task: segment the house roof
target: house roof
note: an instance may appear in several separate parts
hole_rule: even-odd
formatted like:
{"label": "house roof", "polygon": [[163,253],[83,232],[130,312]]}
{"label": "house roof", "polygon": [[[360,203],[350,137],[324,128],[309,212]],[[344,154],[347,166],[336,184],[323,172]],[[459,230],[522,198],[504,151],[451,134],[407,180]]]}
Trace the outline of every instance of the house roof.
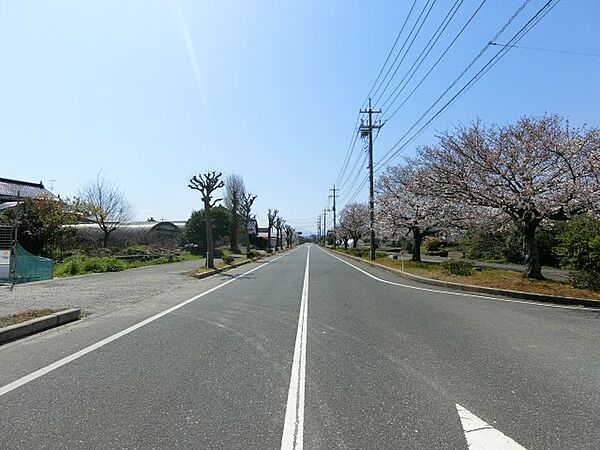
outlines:
{"label": "house roof", "polygon": [[23,181],[4,178],[0,178],[0,201],[14,201],[29,197],[30,198],[37,198],[45,196],[49,196],[54,197],[54,195],[49,191],[45,189],[43,183],[35,183]]}

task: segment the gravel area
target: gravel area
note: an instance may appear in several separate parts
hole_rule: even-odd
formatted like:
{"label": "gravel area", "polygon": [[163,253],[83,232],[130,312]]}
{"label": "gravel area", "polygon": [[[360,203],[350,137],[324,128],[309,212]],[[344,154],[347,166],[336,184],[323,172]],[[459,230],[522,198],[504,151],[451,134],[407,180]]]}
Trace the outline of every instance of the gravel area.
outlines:
{"label": "gravel area", "polygon": [[182,273],[204,265],[204,260],[193,260],[126,270],[121,272],[106,273],[54,279],[54,280],[16,285],[13,291],[6,287],[0,287],[0,315],[12,314],[35,308],[57,308],[81,307],[84,314],[107,312],[137,303],[147,298],[193,283],[196,280]]}

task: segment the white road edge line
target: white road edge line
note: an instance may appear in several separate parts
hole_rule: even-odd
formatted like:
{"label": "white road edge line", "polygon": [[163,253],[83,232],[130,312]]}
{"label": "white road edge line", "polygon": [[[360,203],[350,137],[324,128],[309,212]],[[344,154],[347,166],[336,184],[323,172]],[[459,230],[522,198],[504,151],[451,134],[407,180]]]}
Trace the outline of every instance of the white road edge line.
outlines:
{"label": "white road edge line", "polygon": [[482,420],[460,405],[456,403],[456,407],[469,449],[474,450],[494,450],[498,449],[513,450],[526,450],[525,448],[512,439]]}
{"label": "white road edge line", "polygon": [[320,249],[326,254],[344,263],[370,277],[371,278],[383,283],[411,289],[434,293],[444,294],[449,295],[479,298],[498,301],[523,304],[527,305],[544,307],[562,309],[566,309],[582,311],[599,311],[595,308],[540,303],[533,301],[529,301],[503,298],[460,292],[447,291],[413,286],[381,279],[327,251]]}
{"label": "white road edge line", "polygon": [[308,246],[302,294],[292,366],[284,426],[282,437],[281,446],[281,450],[303,450],[305,390],[305,380],[307,337],[307,321],[308,301],[310,246]]}
{"label": "white road edge line", "polygon": [[178,304],[152,316],[125,329],[86,347],[76,352],[16,380],[4,386],[0,387],[0,397],[10,392],[67,364],[114,341],[172,312],[229,284],[276,261],[281,258],[290,254],[289,252],[239,275],[214,287]]}

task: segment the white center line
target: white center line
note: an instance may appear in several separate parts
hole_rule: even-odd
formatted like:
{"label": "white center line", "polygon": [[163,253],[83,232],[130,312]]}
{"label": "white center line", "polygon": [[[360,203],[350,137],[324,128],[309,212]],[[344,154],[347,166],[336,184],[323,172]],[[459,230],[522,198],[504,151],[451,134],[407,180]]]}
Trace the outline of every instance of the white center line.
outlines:
{"label": "white center line", "polygon": [[293,359],[284,426],[281,445],[281,450],[303,450],[304,419],[305,385],[306,352],[307,342],[307,322],[308,300],[309,274],[310,245],[307,252],[305,271],[298,324]]}
{"label": "white center line", "polygon": [[235,277],[176,305],[131,326],[119,332],[97,342],[78,351],[59,360],[20,378],[4,386],[0,387],[0,397],[15,389],[20,387],[79,358],[112,342],[154,321],[190,303],[215,291],[277,260],[291,253],[291,251]]}

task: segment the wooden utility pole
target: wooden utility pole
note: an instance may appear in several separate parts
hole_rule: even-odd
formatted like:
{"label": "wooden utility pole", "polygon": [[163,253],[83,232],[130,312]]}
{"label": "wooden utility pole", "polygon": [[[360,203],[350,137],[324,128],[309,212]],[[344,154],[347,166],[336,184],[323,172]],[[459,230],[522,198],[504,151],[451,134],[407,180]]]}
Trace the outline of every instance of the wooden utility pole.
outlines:
{"label": "wooden utility pole", "polygon": [[329,190],[333,192],[330,196],[330,198],[333,198],[333,205],[332,209],[333,213],[333,222],[334,242],[333,244],[334,250],[337,246],[337,230],[336,225],[337,227],[336,220],[336,200],[337,194],[335,193],[339,190],[337,190],[334,183],[333,189]]}
{"label": "wooden utility pole", "polygon": [[319,214],[317,222],[317,243],[320,243],[321,237],[321,217]]}
{"label": "wooden utility pole", "polygon": [[327,230],[326,219],[328,210],[324,208],[323,213],[323,245],[326,246],[327,242]]}
{"label": "wooden utility pole", "polygon": [[374,188],[373,145],[373,129],[379,129],[383,126],[381,123],[373,124],[372,115],[381,113],[381,110],[373,110],[371,106],[371,100],[369,97],[368,110],[362,110],[358,111],[362,114],[368,114],[368,121],[366,125],[363,122],[360,127],[361,138],[368,137],[369,167],[369,194],[370,238],[370,259],[375,261],[375,235],[374,224],[375,220],[374,207]]}

